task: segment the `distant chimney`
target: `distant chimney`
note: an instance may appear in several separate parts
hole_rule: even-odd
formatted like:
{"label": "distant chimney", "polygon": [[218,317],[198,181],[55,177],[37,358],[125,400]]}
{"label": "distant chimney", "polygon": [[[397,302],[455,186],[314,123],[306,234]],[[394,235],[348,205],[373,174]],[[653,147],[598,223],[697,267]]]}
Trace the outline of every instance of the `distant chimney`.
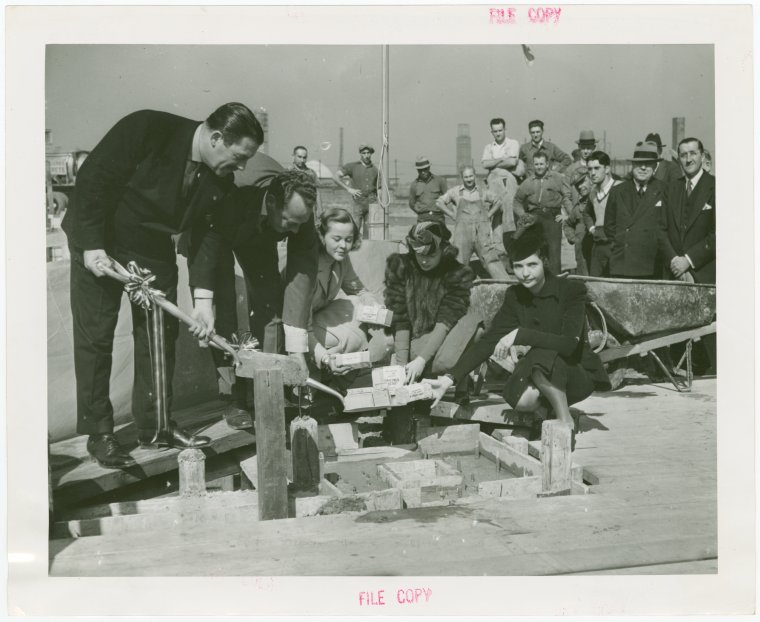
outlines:
{"label": "distant chimney", "polygon": [[460,172],[464,166],[473,166],[471,145],[470,128],[469,124],[458,124],[456,143],[456,159],[457,171]]}
{"label": "distant chimney", "polygon": [[264,135],[264,140],[263,144],[259,148],[259,152],[266,154],[268,154],[269,133],[268,132],[268,114],[267,110],[263,107],[259,107],[254,110],[255,116],[261,125],[263,129]]}

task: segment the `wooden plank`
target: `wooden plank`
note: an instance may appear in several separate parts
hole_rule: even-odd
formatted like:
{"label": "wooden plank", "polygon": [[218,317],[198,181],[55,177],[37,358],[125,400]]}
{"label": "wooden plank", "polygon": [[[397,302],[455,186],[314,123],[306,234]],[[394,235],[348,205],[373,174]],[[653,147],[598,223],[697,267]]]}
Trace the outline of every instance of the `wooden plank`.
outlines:
{"label": "wooden plank", "polygon": [[485,497],[497,497],[513,499],[518,499],[535,498],[537,494],[541,491],[542,479],[540,476],[530,476],[491,481],[481,482],[478,486],[478,494]]}
{"label": "wooden plank", "polygon": [[515,450],[511,447],[482,432],[479,434],[480,445],[480,452],[495,462],[498,454],[498,461],[508,470],[518,477],[542,475],[542,468],[540,462]]}
{"label": "wooden plank", "polygon": [[255,378],[256,372],[266,370],[276,370],[280,372],[283,383],[289,385],[304,385],[308,373],[292,358],[286,355],[276,354],[257,351],[251,351],[241,350],[238,354],[241,365],[236,368],[236,375],[240,377]]}
{"label": "wooden plank", "polygon": [[[385,459],[391,460],[403,457],[413,453],[405,446],[390,446],[384,447],[373,447],[341,450],[337,457],[337,462],[348,462]],[[330,462],[326,463],[326,472],[330,472]]]}
{"label": "wooden plank", "polygon": [[479,440],[480,428],[479,424],[466,424],[443,427],[437,432],[426,437],[418,441],[419,448],[424,457],[442,454],[474,453],[478,446]]}
{"label": "wooden plank", "polygon": [[255,424],[257,440],[259,511],[260,521],[288,517],[286,434],[285,425],[283,375],[280,369],[256,369],[254,377]]}
{"label": "wooden plank", "polygon": [[113,504],[86,509],[81,518],[58,522],[53,525],[53,538],[74,538],[103,535],[121,536],[139,532],[156,532],[182,528],[192,525],[221,520],[257,520],[258,512],[258,495],[253,492],[225,492],[192,497],[173,497],[126,504]]}
{"label": "wooden plank", "polygon": [[543,478],[542,493],[558,493],[565,491],[569,492],[571,485],[571,469],[572,463],[571,436],[572,432],[569,426],[558,420],[549,420],[542,423],[542,443],[541,464],[543,468]]}
{"label": "wooden plank", "polygon": [[258,459],[255,455],[240,462],[241,471],[254,488],[258,489]]}
{"label": "wooden plank", "polygon": [[715,333],[717,324],[715,322],[699,328],[672,334],[657,338],[647,340],[638,344],[628,345],[606,349],[599,353],[600,359],[605,363],[614,360],[631,356],[643,354],[655,349],[685,341],[691,338],[698,338],[706,335]]}
{"label": "wooden plank", "polygon": [[318,444],[319,450],[323,452],[326,457],[334,457],[341,451],[347,449],[359,449],[358,436],[358,424],[346,422],[347,423],[334,423],[318,425]]}
{"label": "wooden plank", "polygon": [[[53,488],[57,504],[62,508],[78,504],[85,500],[119,488],[137,483],[157,475],[177,470],[178,449],[159,450],[135,448],[130,452],[137,462],[135,466],[121,470],[105,469],[90,460],[86,448],[87,436],[77,436],[51,445],[51,457]],[[233,430],[227,426],[223,418],[224,404],[215,401],[173,413],[173,418],[185,429],[199,431],[212,439],[211,445],[202,449],[207,459],[255,443],[255,436],[251,430]],[[136,446],[136,432],[132,423],[117,428],[116,436],[125,447]]]}
{"label": "wooden plank", "polygon": [[455,403],[442,401],[431,410],[430,417],[436,417],[499,424],[508,424],[508,416],[513,412],[500,395],[494,394],[489,394],[486,398],[474,400],[468,403],[460,405]]}

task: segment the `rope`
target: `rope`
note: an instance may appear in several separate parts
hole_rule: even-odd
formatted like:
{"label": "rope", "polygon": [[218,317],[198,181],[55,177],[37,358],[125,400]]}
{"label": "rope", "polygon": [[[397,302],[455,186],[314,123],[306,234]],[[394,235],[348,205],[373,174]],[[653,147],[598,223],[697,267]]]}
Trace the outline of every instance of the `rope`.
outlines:
{"label": "rope", "polygon": [[376,187],[378,202],[383,212],[383,239],[387,239],[387,234],[389,227],[389,209],[391,200],[388,182],[385,173],[385,165],[388,155],[388,150],[389,144],[387,132],[387,128],[383,128],[383,137],[378,166],[378,175]]}

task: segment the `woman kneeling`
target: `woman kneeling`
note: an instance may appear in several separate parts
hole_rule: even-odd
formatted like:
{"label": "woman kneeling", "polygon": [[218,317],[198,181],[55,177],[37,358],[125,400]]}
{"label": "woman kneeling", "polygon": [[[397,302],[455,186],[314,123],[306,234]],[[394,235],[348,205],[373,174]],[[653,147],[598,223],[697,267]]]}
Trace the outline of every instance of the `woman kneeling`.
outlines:
{"label": "woman kneeling", "polygon": [[477,343],[471,345],[446,375],[432,381],[436,404],[453,384],[460,384],[470,372],[492,355],[496,358],[506,358],[513,346],[530,346],[527,352],[517,363],[504,388],[504,398],[515,410],[538,411],[548,402],[555,416],[575,431],[569,406],[586,398],[595,390],[610,390],[609,379],[598,356],[592,352],[587,343],[585,306],[587,299],[586,289],[582,282],[558,278],[547,269],[548,247],[539,228],[533,225],[515,242],[509,254],[518,284],[508,289],[502,306],[495,316],[490,328]]}

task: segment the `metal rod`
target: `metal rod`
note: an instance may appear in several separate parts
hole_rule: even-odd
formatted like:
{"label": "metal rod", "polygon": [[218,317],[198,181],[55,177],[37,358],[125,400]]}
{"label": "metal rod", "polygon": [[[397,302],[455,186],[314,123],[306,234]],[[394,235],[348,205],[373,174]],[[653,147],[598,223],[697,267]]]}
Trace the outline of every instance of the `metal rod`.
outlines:
{"label": "metal rod", "polygon": [[169,427],[168,417],[166,365],[164,334],[163,309],[154,305],[149,311],[151,322],[151,333],[150,338],[153,343],[153,347],[151,351],[152,359],[153,383],[153,393],[156,416],[156,429],[152,442],[157,442],[162,432],[168,431]]}

